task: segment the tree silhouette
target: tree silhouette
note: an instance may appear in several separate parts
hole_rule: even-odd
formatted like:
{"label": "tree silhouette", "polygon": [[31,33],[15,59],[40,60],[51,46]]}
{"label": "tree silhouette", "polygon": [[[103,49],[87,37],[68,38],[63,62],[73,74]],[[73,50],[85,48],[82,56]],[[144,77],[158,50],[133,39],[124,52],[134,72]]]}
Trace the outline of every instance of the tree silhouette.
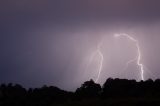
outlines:
{"label": "tree silhouette", "polygon": [[[71,105],[69,104],[76,103],[80,104],[82,99],[83,100],[82,105],[86,104],[87,105],[93,105],[99,106],[101,102],[105,104],[102,105],[107,105],[114,104],[110,106],[116,105],[123,106],[123,105],[128,106],[132,105],[133,103],[137,104],[137,103],[141,102],[141,105],[146,105],[146,106],[150,104],[153,105],[157,104],[160,105],[160,79],[158,79],[154,81],[150,79],[149,79],[145,81],[136,82],[135,80],[119,79],[118,78],[114,79],[112,78],[108,78],[101,88],[100,84],[95,83],[93,80],[87,81],[82,84],[80,88],[79,88],[74,92],[69,92],[62,90],[57,87],[53,86],[46,86],[46,85],[40,88],[31,88],[27,90],[20,85],[18,84],[13,85],[12,83],[6,84],[1,84],[0,87],[0,106],[52,106],[57,104],[57,105],[61,104],[63,106],[66,104]],[[118,100],[121,100],[126,101],[119,104]],[[89,103],[88,100],[92,100]],[[123,104],[125,103],[130,103],[128,104]],[[78,104],[73,104],[76,105]]]}
{"label": "tree silhouette", "polygon": [[98,84],[96,84],[92,79],[89,81],[84,82],[84,84],[82,84],[82,86],[75,91],[77,92],[75,92],[77,96],[81,98],[90,97],[95,97],[99,96],[101,90],[101,86]]}

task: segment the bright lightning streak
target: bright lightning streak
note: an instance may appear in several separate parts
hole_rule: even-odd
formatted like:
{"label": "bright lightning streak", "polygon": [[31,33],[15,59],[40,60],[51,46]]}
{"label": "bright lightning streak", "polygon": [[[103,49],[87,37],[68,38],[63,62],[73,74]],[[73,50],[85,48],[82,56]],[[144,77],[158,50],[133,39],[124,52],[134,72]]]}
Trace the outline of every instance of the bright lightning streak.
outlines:
{"label": "bright lightning streak", "polygon": [[128,64],[134,61],[135,60],[137,60],[137,64],[140,68],[141,74],[141,80],[144,80],[144,67],[142,63],[140,63],[141,59],[141,55],[140,48],[138,41],[132,37],[127,34],[117,34],[113,35],[116,37],[120,37],[123,36],[134,42],[136,45],[137,50],[138,54],[137,58],[129,61],[128,63],[127,61],[127,67],[128,65]]}
{"label": "bright lightning streak", "polygon": [[100,56],[100,61],[98,70],[98,74],[96,80],[95,79],[96,84],[98,81],[102,70],[104,57],[100,49],[102,45],[102,41],[97,47],[96,51],[92,53],[94,54],[91,55],[90,61],[89,62],[91,63],[94,57],[95,59],[95,56],[98,56],[96,55]]}
{"label": "bright lightning streak", "polygon": [[98,48],[97,52],[99,55],[101,59],[100,60],[100,66],[98,71],[98,75],[96,81],[95,81],[97,84],[97,80],[98,81],[102,70],[103,64],[103,58],[104,60],[103,55],[99,49]]}

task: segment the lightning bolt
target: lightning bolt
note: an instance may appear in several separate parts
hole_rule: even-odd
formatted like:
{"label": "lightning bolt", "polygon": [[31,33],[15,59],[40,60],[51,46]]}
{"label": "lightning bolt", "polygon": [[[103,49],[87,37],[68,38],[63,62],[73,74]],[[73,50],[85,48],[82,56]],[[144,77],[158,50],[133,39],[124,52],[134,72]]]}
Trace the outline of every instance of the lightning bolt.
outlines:
{"label": "lightning bolt", "polygon": [[137,60],[137,57],[131,60],[126,63],[126,67],[123,69],[126,70],[128,68],[129,64]]}
{"label": "lightning bolt", "polygon": [[98,81],[102,70],[104,57],[103,56],[102,52],[98,49],[97,52],[100,57],[100,62],[99,67],[98,74],[97,78],[95,82],[97,83]]}
{"label": "lightning bolt", "polygon": [[131,60],[128,62],[127,61],[127,65],[126,69],[128,67],[128,63],[129,64],[132,62],[137,61],[137,64],[140,68],[141,76],[141,80],[144,80],[144,65],[140,62],[141,60],[141,54],[140,47],[138,41],[137,39],[136,41],[136,39],[132,37],[127,34],[123,33],[125,34],[115,34],[114,37],[121,37],[122,36],[127,38],[135,43],[137,49],[137,53],[138,53],[136,58]]}
{"label": "lightning bolt", "polygon": [[[104,57],[103,54],[100,49],[102,45],[102,41],[97,47],[96,51],[94,52],[93,53],[91,56],[89,63],[91,63],[93,59],[93,57],[94,59],[96,55],[100,56],[100,60],[99,64],[98,73],[97,77],[95,81],[97,83],[100,77],[101,72],[102,70]],[[88,67],[88,66],[87,65],[87,67]]]}

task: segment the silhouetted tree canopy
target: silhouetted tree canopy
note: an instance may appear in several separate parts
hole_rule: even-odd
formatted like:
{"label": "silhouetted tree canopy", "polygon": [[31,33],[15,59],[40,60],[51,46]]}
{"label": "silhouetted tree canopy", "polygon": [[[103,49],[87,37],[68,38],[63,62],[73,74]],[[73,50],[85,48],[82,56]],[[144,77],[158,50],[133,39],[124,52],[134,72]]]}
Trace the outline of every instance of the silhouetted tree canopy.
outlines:
{"label": "silhouetted tree canopy", "polygon": [[[54,106],[55,104],[59,104],[63,105],[69,103],[74,103],[79,101],[79,103],[82,99],[87,101],[88,100],[96,100],[94,99],[102,100],[106,100],[105,104],[107,103],[107,100],[113,100],[108,102],[113,102],[122,99],[127,100],[130,98],[135,98],[133,99],[129,100],[132,102],[132,100],[134,101],[138,101],[142,99],[143,103],[150,104],[146,102],[149,100],[160,105],[159,100],[160,102],[160,79],[158,79],[154,81],[150,79],[145,81],[136,82],[135,80],[120,79],[116,78],[117,79],[108,78],[102,87],[98,84],[93,81],[94,80],[87,81],[82,84],[80,88],[79,88],[74,92],[70,92],[62,90],[57,87],[53,86],[44,86],[40,88],[29,88],[28,90],[24,88],[20,85],[19,84],[15,84],[15,85],[11,83],[7,84],[1,84],[0,87],[0,106]],[[100,101],[103,102],[105,101]]]}
{"label": "silhouetted tree canopy", "polygon": [[84,82],[84,84],[82,84],[82,86],[76,90],[75,94],[79,97],[81,98],[88,97],[96,97],[100,94],[101,90],[101,88],[100,84],[96,84],[92,79],[89,81]]}

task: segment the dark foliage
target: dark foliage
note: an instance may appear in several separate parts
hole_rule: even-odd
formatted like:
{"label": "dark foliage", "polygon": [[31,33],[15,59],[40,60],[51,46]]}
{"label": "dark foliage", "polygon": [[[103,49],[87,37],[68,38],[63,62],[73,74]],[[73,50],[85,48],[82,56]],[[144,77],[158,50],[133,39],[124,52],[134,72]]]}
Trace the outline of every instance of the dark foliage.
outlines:
{"label": "dark foliage", "polygon": [[102,87],[98,84],[97,84],[92,80],[84,82],[84,84],[74,92],[69,92],[65,91],[53,86],[44,86],[41,88],[29,89],[27,90],[20,85],[16,84],[16,85],[11,84],[11,83],[7,85],[5,84],[1,84],[0,89],[0,106],[43,106],[68,105],[94,105],[92,106],[97,105],[95,106],[102,105],[107,105],[112,106],[117,105],[121,106],[122,105],[128,106],[142,105],[159,104],[160,106],[160,80],[158,79],[154,81],[150,79],[146,81],[144,81],[136,82],[135,80],[117,79],[116,79],[108,78]]}
{"label": "dark foliage", "polygon": [[93,80],[88,81],[84,82],[84,84],[82,84],[82,86],[76,90],[75,94],[76,98],[80,98],[78,99],[82,98],[80,99],[85,98],[91,98],[98,97],[99,96],[101,91],[101,87],[100,84],[96,84]]}

